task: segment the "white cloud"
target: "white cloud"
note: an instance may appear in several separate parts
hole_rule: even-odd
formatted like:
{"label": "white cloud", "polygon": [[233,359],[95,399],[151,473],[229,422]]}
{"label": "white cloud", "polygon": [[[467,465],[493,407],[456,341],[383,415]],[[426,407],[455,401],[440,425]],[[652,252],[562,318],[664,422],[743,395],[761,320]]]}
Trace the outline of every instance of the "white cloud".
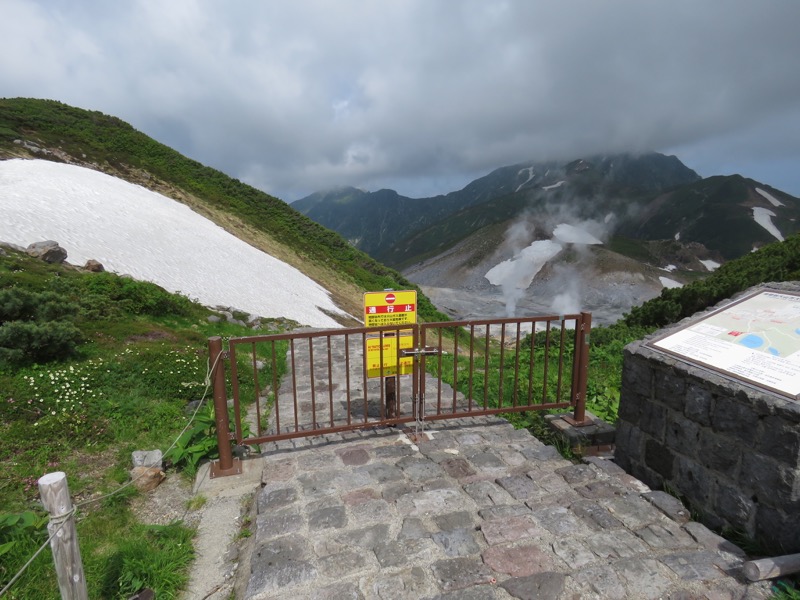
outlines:
{"label": "white cloud", "polygon": [[[495,167],[525,160],[565,157],[607,150],[679,149],[707,176],[725,165],[750,177],[748,166],[782,180],[765,182],[800,196],[800,181],[790,159],[775,172],[764,164],[764,147],[772,148],[776,157],[800,157],[800,141],[785,124],[800,122],[800,80],[793,75],[800,50],[800,2],[777,0],[768,7],[747,0],[695,2],[634,3],[621,0],[560,2],[408,0],[401,2],[299,0],[291,3],[195,0],[116,2],[73,0],[70,5],[28,0],[5,0],[0,28],[0,78],[3,96],[48,97],[117,116],[189,156],[289,200],[329,185],[346,184],[372,189],[389,185],[410,196],[447,190]],[[739,143],[734,148],[722,141],[733,136]]]}

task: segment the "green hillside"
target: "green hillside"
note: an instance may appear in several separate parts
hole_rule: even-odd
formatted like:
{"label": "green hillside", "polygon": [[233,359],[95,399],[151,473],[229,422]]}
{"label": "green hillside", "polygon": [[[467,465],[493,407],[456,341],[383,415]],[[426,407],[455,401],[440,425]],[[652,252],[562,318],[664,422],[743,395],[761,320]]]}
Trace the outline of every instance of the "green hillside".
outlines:
{"label": "green hillside", "polygon": [[[225,227],[231,217],[238,221],[232,228],[249,227],[269,237],[271,253],[300,269],[331,291],[338,304],[350,314],[357,314],[361,303],[361,292],[388,288],[405,289],[415,287],[395,271],[384,266],[349,244],[339,235],[302,215],[283,201],[186,157],[140,132],[118,118],[69,106],[57,101],[15,98],[0,100],[0,159],[21,156],[68,161],[104,171],[184,201]],[[420,292],[420,316],[435,321],[443,318]]]}
{"label": "green hillside", "polygon": [[[39,501],[37,479],[48,472],[65,471],[72,498],[78,508],[78,536],[91,599],[129,598],[144,585],[155,589],[158,597],[173,597],[186,582],[193,554],[192,529],[180,523],[163,526],[141,525],[135,509],[142,496],[134,486],[120,487],[130,480],[131,451],[158,448],[164,452],[193,418],[191,402],[206,397],[207,337],[251,335],[251,329],[234,324],[208,322],[209,310],[184,297],[167,292],[156,285],[108,273],[88,273],[60,265],[52,265],[13,250],[0,248],[0,491],[0,590],[47,539],[46,521]],[[40,554],[9,591],[8,599],[58,598],[58,587],[49,548]],[[207,404],[194,417],[192,427],[203,427],[215,450],[214,421]],[[262,333],[274,332],[280,323],[263,321]],[[171,469],[168,476],[177,484],[182,476]],[[180,485],[191,487],[188,479]]]}

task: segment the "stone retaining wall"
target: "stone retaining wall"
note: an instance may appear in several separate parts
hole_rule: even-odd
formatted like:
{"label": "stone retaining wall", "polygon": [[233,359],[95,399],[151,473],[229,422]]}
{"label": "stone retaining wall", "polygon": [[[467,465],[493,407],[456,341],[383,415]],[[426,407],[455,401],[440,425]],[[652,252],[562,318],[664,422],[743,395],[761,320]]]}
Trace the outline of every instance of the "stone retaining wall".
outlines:
{"label": "stone retaining wall", "polygon": [[[693,365],[647,347],[646,340],[629,344],[625,351],[615,454],[615,461],[627,471],[652,487],[669,490],[682,496],[701,520],[713,528],[730,528],[744,532],[776,553],[800,553],[800,403]],[[773,285],[769,288],[798,291],[800,286]],[[687,325],[683,322],[671,330]],[[668,330],[656,334],[672,333]]]}

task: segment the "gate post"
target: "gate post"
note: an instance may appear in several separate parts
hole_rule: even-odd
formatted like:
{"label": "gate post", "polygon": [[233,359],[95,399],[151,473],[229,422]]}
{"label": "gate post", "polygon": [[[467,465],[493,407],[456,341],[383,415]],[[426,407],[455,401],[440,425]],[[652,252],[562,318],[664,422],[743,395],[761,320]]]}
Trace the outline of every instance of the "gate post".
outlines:
{"label": "gate post", "polygon": [[587,425],[591,423],[585,417],[589,356],[589,346],[592,315],[588,312],[581,312],[581,318],[580,327],[576,337],[575,360],[575,370],[577,381],[574,398],[574,409],[572,419],[569,421],[576,426]]}
{"label": "gate post", "polygon": [[218,336],[210,337],[208,342],[209,350],[209,359],[212,370],[211,377],[213,385],[213,391],[217,441],[219,454],[219,459],[212,461],[210,469],[210,478],[237,474],[241,473],[240,459],[232,457],[230,429],[228,414],[226,386],[222,345],[222,338]]}

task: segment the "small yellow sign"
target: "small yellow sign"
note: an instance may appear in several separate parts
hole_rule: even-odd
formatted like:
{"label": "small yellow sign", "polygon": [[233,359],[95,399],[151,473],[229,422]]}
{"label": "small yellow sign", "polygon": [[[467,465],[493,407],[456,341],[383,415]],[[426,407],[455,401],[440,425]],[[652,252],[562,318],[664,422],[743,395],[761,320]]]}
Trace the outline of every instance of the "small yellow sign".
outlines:
{"label": "small yellow sign", "polygon": [[381,337],[367,338],[366,343],[367,367],[367,376],[371,378],[385,376],[404,375],[412,373],[413,365],[413,357],[400,357],[398,365],[398,344],[401,351],[413,348],[413,334],[402,332],[399,337],[385,335]]}
{"label": "small yellow sign", "polygon": [[364,294],[364,322],[366,327],[372,327],[415,324],[417,320],[417,290],[369,292]]}

